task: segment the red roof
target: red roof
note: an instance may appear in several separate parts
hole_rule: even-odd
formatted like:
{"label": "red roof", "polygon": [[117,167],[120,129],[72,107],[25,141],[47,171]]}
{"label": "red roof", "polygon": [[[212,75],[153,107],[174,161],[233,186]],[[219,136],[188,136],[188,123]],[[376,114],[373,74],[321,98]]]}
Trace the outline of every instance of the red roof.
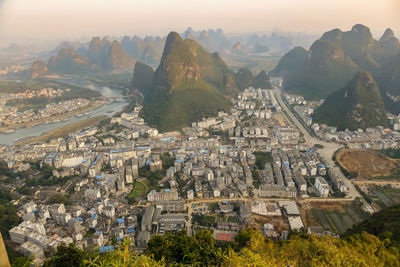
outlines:
{"label": "red roof", "polygon": [[234,236],[235,238],[236,233],[215,233],[215,238],[216,240],[225,241],[234,241]]}

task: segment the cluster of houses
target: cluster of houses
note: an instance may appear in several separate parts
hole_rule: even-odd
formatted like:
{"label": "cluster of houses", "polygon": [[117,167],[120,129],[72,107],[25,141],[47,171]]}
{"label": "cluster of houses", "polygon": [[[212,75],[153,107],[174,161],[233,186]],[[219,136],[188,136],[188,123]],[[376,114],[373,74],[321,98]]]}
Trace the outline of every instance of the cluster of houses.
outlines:
{"label": "cluster of houses", "polygon": [[25,123],[31,121],[49,118],[53,116],[62,114],[70,112],[87,106],[91,104],[90,100],[82,98],[79,98],[70,100],[62,101],[57,103],[55,102],[48,104],[43,108],[36,110],[29,109],[29,110],[20,111],[17,106],[6,106],[7,101],[0,100],[0,125],[4,127],[13,127],[19,124]]}
{"label": "cluster of houses", "polygon": [[15,93],[11,93],[6,96],[3,97],[5,97],[9,100],[20,99],[26,99],[38,97],[54,98],[60,96],[62,96],[64,90],[65,91],[67,92],[71,90],[70,88],[67,88],[63,90],[59,89],[47,88],[43,88],[39,90],[32,90],[28,89],[22,92]]}
{"label": "cluster of houses", "polygon": [[287,102],[304,122],[317,136],[324,140],[346,144],[351,148],[359,149],[372,149],[376,150],[392,148],[400,148],[400,115],[387,114],[387,119],[391,128],[386,128],[379,126],[371,128],[352,130],[346,129],[340,130],[336,127],[323,124],[313,123],[312,119],[312,115],[316,107],[320,105],[323,101],[307,101],[301,96],[285,93],[284,96]]}
{"label": "cluster of houses", "polygon": [[[31,166],[27,162],[40,162],[40,166],[51,165],[53,179],[71,177],[64,185],[34,186],[31,201],[19,200],[14,204],[23,205],[19,213],[24,222],[10,230],[12,241],[21,245],[22,253],[43,259],[43,252],[47,250],[54,251],[59,244],[73,242],[82,247],[99,246],[101,251],[111,250],[110,241],[128,238],[134,241],[138,249],[143,250],[153,234],[162,234],[168,231],[177,232],[187,227],[190,222],[186,202],[202,199],[224,199],[281,197],[288,198],[306,197],[312,195],[325,197],[335,191],[347,192],[346,185],[335,172],[324,163],[317,151],[301,143],[299,130],[275,120],[272,115],[280,109],[273,93],[267,90],[249,88],[241,92],[231,112],[219,112],[216,117],[206,118],[179,132],[162,134],[150,127],[138,116],[141,108],[137,107],[132,113],[125,113],[111,119],[111,125],[120,124],[120,130],[113,129],[104,131],[105,127],[93,127],[81,130],[64,138],[58,138],[46,143],[38,143],[20,146],[0,146],[0,159],[8,162],[8,166],[16,172],[22,168],[29,173]],[[219,222],[212,229],[217,240],[232,241],[238,230],[250,222],[253,207],[242,202],[236,211],[229,203],[222,203],[216,211],[227,217],[239,218],[237,222]],[[279,208],[288,219],[291,230],[303,227],[295,201],[279,203]],[[130,205],[127,198],[137,183],[141,183],[146,190],[135,199],[141,205]],[[65,205],[58,203],[49,203],[55,193],[63,195],[69,191],[73,205]],[[256,167],[257,152],[270,153],[271,158],[262,168]],[[210,211],[207,205],[199,205],[191,208],[193,214],[207,215]],[[146,182],[151,177],[143,177],[143,170],[152,173],[162,173],[162,177],[154,183]],[[25,182],[18,178],[15,183],[2,186],[13,192]],[[171,161],[166,166],[164,161],[166,154]],[[271,227],[267,225],[264,231],[272,233]],[[216,134],[211,131],[224,132],[224,136]]]}

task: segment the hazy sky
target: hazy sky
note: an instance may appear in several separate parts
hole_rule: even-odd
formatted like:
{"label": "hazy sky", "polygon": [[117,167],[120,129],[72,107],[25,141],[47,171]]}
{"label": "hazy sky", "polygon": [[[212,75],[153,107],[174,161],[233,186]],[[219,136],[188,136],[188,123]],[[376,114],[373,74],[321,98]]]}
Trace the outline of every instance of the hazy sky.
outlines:
{"label": "hazy sky", "polygon": [[370,27],[373,32],[380,34],[386,27],[390,27],[400,36],[400,0],[0,0],[0,42],[5,40],[27,38],[64,39],[80,38],[84,36],[103,35],[142,35],[165,34],[171,30],[182,31],[190,25],[195,29],[220,28],[227,32],[266,31],[276,28],[283,30],[319,33],[335,28],[349,30],[353,24],[361,23]]}

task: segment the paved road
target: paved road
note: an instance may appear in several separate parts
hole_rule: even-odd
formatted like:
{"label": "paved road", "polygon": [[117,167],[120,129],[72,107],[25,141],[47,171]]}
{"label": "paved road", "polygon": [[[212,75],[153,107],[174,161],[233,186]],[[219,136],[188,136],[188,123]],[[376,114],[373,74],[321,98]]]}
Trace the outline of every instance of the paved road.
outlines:
{"label": "paved road", "polygon": [[[349,201],[353,201],[357,197],[363,199],[359,192],[355,188],[352,182],[346,178],[338,167],[333,167],[335,170],[349,186],[348,198],[312,198],[304,199],[282,198],[257,198],[259,197],[251,198],[237,198],[233,199],[229,198],[218,198],[198,199],[186,201],[185,205],[188,210],[187,235],[192,235],[192,226],[191,222],[193,209],[192,205],[200,203],[208,203],[228,201],[234,201],[241,200],[247,203],[253,201],[272,201],[293,200],[306,203],[313,202],[328,202]],[[334,143],[323,141],[312,136],[310,134],[304,126],[293,113],[286,103],[283,99],[282,92],[280,89],[275,87],[274,92],[275,97],[282,109],[295,125],[302,133],[305,139],[306,144],[312,146],[316,144],[322,145],[324,149],[319,149],[318,152],[328,165],[335,166],[335,163],[332,158],[335,152],[342,147],[341,145]]]}
{"label": "paved road", "polygon": [[354,180],[353,183],[362,185],[365,184],[385,185],[400,185],[400,181],[396,180]]}
{"label": "paved road", "polygon": [[[342,147],[341,145],[334,143],[320,140],[310,135],[310,134],[304,126],[293,113],[291,109],[287,105],[283,99],[282,92],[279,88],[275,87],[274,90],[275,97],[282,109],[290,118],[298,129],[301,131],[304,136],[306,144],[311,145],[319,144],[323,146],[323,149],[319,149],[318,152],[329,166],[336,166],[332,158],[335,152]],[[352,198],[358,197],[363,198],[360,194],[356,189],[351,181],[345,177],[341,171],[338,167],[334,167],[335,170],[349,186],[349,197]]]}

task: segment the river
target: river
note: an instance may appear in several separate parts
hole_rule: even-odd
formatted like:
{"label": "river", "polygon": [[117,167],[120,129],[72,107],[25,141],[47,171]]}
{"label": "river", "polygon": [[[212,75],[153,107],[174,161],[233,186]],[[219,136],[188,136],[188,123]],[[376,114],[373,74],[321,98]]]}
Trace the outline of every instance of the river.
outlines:
{"label": "river", "polygon": [[74,116],[62,121],[56,123],[44,124],[37,125],[30,128],[24,128],[16,130],[14,133],[6,134],[0,134],[0,144],[7,145],[12,145],[15,140],[22,139],[29,137],[39,136],[47,132],[60,127],[85,119],[93,117],[100,115],[105,115],[110,116],[115,113],[120,112],[128,103],[125,98],[121,97],[122,93],[120,90],[107,87],[97,86],[91,83],[86,83],[75,80],[62,80],[62,82],[68,83],[72,85],[76,85],[88,88],[94,90],[98,91],[105,97],[118,97],[115,101],[109,104],[106,104],[98,108],[88,112],[84,116],[80,117],[76,117]]}

